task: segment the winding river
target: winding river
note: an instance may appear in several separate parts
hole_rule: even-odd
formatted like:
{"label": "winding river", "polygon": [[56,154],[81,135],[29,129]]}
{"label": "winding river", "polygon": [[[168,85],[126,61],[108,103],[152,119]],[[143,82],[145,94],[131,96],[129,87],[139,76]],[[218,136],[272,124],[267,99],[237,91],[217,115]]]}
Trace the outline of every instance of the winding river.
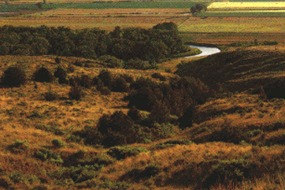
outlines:
{"label": "winding river", "polygon": [[194,48],[196,48],[200,50],[201,52],[201,53],[196,55],[185,57],[188,58],[199,57],[212,55],[213,54],[220,53],[221,51],[220,49],[216,47],[212,47],[199,45],[189,45],[189,47]]}

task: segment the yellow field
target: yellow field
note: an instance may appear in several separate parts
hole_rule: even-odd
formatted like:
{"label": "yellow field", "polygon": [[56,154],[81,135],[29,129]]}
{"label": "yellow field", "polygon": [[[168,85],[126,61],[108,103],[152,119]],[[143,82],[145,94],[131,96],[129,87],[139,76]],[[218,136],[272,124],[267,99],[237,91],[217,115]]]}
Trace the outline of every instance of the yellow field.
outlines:
{"label": "yellow field", "polygon": [[226,10],[224,9],[229,10],[261,10],[281,10],[285,9],[285,2],[214,2],[208,6],[208,10]]}

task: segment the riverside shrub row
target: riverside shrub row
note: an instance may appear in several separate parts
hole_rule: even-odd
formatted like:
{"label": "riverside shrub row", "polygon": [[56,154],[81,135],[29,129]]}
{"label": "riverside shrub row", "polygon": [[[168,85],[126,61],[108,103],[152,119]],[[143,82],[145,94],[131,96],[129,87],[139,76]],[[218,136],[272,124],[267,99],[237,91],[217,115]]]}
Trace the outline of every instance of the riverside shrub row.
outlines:
{"label": "riverside shrub row", "polygon": [[91,58],[96,58],[105,55],[111,55],[124,60],[134,60],[138,59],[151,61],[170,57],[176,54],[187,51],[178,35],[177,26],[173,23],[164,23],[153,27],[152,29],[130,28],[123,29],[116,27],[113,31],[109,32],[95,28],[91,29],[73,30],[63,27],[56,28],[43,26],[35,28],[29,27],[22,27],[4,26],[0,28],[0,55],[46,55],[73,56]]}

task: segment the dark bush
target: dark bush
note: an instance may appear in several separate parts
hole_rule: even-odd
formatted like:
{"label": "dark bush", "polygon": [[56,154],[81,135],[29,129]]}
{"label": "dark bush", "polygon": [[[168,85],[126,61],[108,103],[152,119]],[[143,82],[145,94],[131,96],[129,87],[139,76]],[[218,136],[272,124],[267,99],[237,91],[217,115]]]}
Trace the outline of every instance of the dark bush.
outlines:
{"label": "dark bush", "polygon": [[53,101],[59,99],[59,95],[56,93],[50,90],[49,91],[43,94],[45,100],[48,101]]}
{"label": "dark bush", "polygon": [[113,157],[117,159],[118,160],[124,159],[131,156],[135,156],[141,153],[142,152],[146,152],[148,151],[144,148],[140,147],[122,146],[118,146],[120,147],[114,147],[109,150],[108,150],[107,154],[108,154]]}
{"label": "dark bush", "polygon": [[117,92],[125,92],[129,91],[129,85],[124,78],[119,76],[120,77],[116,77],[113,81],[112,86],[112,91]]}
{"label": "dark bush", "polygon": [[61,58],[57,57],[55,59],[55,63],[58,64],[62,63],[61,62]]}
{"label": "dark bush", "polygon": [[53,75],[48,69],[44,67],[40,67],[40,68],[36,70],[33,76],[35,81],[40,82],[52,82],[53,80]]}
{"label": "dark bush", "polygon": [[263,87],[265,93],[268,99],[269,97],[269,99],[276,98],[285,98],[285,79],[278,79],[274,81],[270,83],[269,83]]}
{"label": "dark bush", "polygon": [[134,123],[130,117],[121,112],[116,112],[111,115],[105,115],[101,117],[98,123],[97,127],[87,127],[82,131],[81,131],[76,134],[84,138],[85,143],[93,145],[97,144],[101,144],[108,147],[112,146],[129,144],[137,142],[142,142],[145,136],[143,133],[142,128]]}
{"label": "dark bush", "polygon": [[104,66],[108,68],[122,68],[124,63],[123,62],[123,61],[113,56],[107,55],[103,55],[105,56],[102,56],[98,59],[101,61],[102,61]]}
{"label": "dark bush", "polygon": [[144,180],[148,179],[157,175],[161,172],[161,170],[158,166],[154,165],[150,165],[143,169],[134,169],[127,173],[121,177],[121,180],[125,180],[130,179],[134,181],[139,182],[142,180]]}
{"label": "dark bush", "polygon": [[131,76],[127,74],[123,74],[119,76],[123,78],[124,78],[126,82],[131,83],[135,82],[134,81],[134,78]]}
{"label": "dark bush", "polygon": [[57,67],[56,71],[54,72],[54,76],[59,79],[66,79],[67,75],[67,74],[66,70],[62,67]]}
{"label": "dark bush", "polygon": [[84,95],[82,90],[80,86],[76,85],[74,86],[72,86],[69,93],[69,98],[72,100],[77,100],[77,101],[81,99],[83,96]]}
{"label": "dark bush", "polygon": [[151,75],[153,79],[154,78],[161,80],[159,81],[166,81],[166,77],[162,75],[159,73],[154,73]]}
{"label": "dark bush", "polygon": [[124,67],[126,69],[136,69],[140,70],[155,69],[157,68],[156,62],[144,61],[140,59],[131,59],[127,61],[126,60]]}
{"label": "dark bush", "polygon": [[133,107],[134,108],[132,108],[128,111],[128,115],[131,119],[135,121],[139,121],[143,118],[139,110]]}
{"label": "dark bush", "polygon": [[178,31],[177,25],[175,23],[171,22],[163,22],[165,23],[161,23],[154,26],[153,29],[161,30],[165,30]]}
{"label": "dark bush", "polygon": [[18,87],[26,83],[27,79],[27,77],[25,71],[19,67],[15,66],[11,66],[5,70],[3,75],[1,79],[3,85],[7,86],[8,87]]}
{"label": "dark bush", "polygon": [[152,109],[149,117],[152,122],[155,123],[165,123],[169,121],[170,117],[170,112],[168,108],[163,102],[159,101],[158,101],[156,102],[155,102]]}
{"label": "dark bush", "polygon": [[53,138],[52,143],[55,148],[60,148],[64,146],[64,142],[60,140],[56,139],[54,139]]}
{"label": "dark bush", "polygon": [[179,124],[179,127],[182,129],[184,129],[188,127],[191,127],[193,122],[195,111],[195,105],[192,105],[188,107],[183,114],[178,120]]}
{"label": "dark bush", "polygon": [[108,87],[104,86],[102,87],[97,87],[97,90],[103,95],[110,95],[111,93],[111,91]]}
{"label": "dark bush", "polygon": [[141,89],[131,91],[127,98],[129,101],[129,107],[136,107],[137,109],[150,111],[151,110],[153,105],[158,101],[156,96],[154,92],[151,88],[147,87],[146,87],[139,88]]}
{"label": "dark bush", "polygon": [[98,78],[99,79],[103,82],[104,86],[106,86],[110,89],[112,88],[113,78],[112,74],[110,74],[112,73],[106,70],[103,70],[99,73]]}
{"label": "dark bush", "polygon": [[91,78],[87,75],[82,75],[79,80],[79,85],[85,88],[91,88],[93,84],[93,82]]}
{"label": "dark bush", "polygon": [[14,153],[21,153],[27,150],[28,148],[28,143],[25,141],[16,140],[15,142],[7,147],[8,150]]}
{"label": "dark bush", "polygon": [[238,160],[222,160],[215,164],[213,164],[210,170],[202,183],[206,189],[216,184],[221,184],[230,183],[235,184],[242,181],[243,180],[250,177],[251,173],[252,174],[256,167],[253,163],[248,162],[242,159]]}

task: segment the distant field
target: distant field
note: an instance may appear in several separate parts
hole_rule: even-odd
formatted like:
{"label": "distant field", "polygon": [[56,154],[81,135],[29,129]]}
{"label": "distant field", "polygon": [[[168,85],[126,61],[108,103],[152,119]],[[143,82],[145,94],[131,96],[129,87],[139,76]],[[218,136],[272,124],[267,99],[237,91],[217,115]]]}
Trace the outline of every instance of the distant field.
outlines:
{"label": "distant field", "polygon": [[[55,9],[63,8],[68,9],[74,8],[77,9],[102,9],[119,8],[117,9],[126,8],[134,8],[138,9],[145,8],[179,8],[177,9],[186,8],[190,8],[195,2],[176,0],[177,1],[157,1],[145,2],[141,1],[127,2],[105,2],[83,3],[62,3],[46,4],[42,6],[42,10]],[[0,4],[0,12],[14,12],[24,10],[35,10],[39,8],[34,4],[14,4],[6,5],[2,4],[1,6]]]}
{"label": "distant field", "polygon": [[208,10],[204,13],[199,16],[216,17],[285,17],[285,2],[275,2],[271,2],[267,1],[269,2],[216,2],[212,3],[208,6]]}
{"label": "distant field", "polygon": [[208,7],[208,10],[213,11],[218,10],[216,11],[227,10],[235,10],[233,11],[240,10],[284,10],[285,8],[285,2],[213,2],[215,3],[211,3]]}

